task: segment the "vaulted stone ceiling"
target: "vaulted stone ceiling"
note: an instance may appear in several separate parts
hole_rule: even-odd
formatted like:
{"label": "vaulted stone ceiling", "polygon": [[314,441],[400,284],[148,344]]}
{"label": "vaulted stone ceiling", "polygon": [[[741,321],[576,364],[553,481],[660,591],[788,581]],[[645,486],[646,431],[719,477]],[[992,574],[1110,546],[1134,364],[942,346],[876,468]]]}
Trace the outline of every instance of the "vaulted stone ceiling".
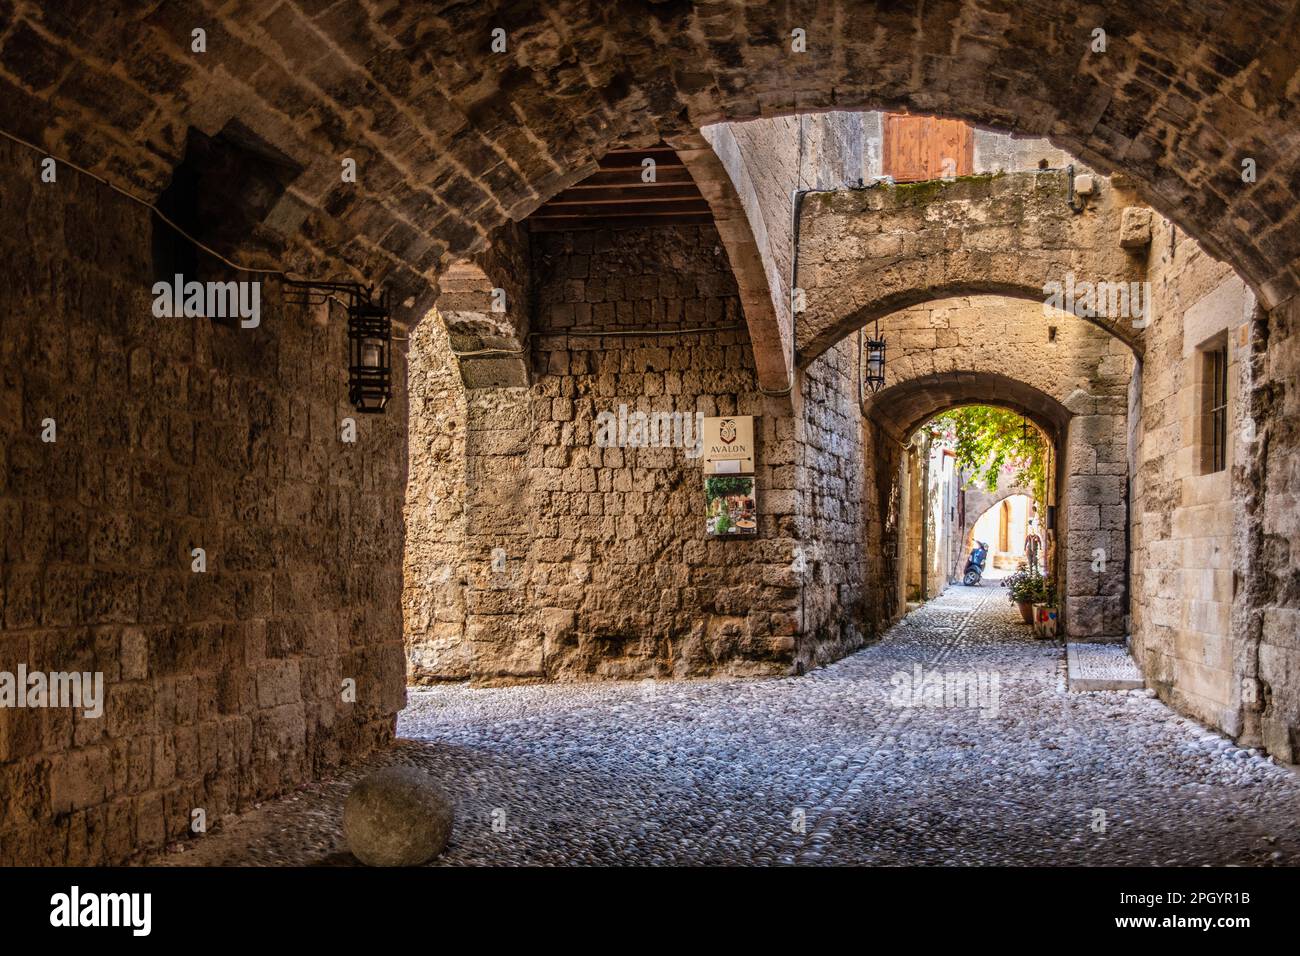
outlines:
{"label": "vaulted stone ceiling", "polygon": [[[1219,0],[1109,0],[1084,6],[1059,0],[950,0],[757,4],[718,2],[401,3],[396,0],[86,3],[0,1],[0,127],[148,198],[162,192],[185,151],[190,126],[214,136],[234,120],[303,169],[269,216],[269,225],[292,239],[299,262],[326,252],[373,279],[385,278],[411,306],[401,317],[417,318],[433,299],[428,284],[447,261],[482,247],[503,222],[521,219],[557,192],[589,175],[612,143],[648,145],[716,121],[803,110],[885,107],[955,116],[1003,130],[1046,136],[1097,169],[1131,173],[1146,200],[1238,267],[1270,306],[1300,290],[1300,213],[1289,193],[1300,177],[1300,30],[1296,3]],[[357,159],[358,183],[340,182],[342,159]],[[791,52],[791,32],[806,30],[807,52]],[[193,30],[206,30],[206,52],[192,52]],[[1096,28],[1106,30],[1106,52],[1091,51]],[[491,51],[495,28],[505,30],[506,52]],[[1242,182],[1245,159],[1254,160],[1258,181]]]}

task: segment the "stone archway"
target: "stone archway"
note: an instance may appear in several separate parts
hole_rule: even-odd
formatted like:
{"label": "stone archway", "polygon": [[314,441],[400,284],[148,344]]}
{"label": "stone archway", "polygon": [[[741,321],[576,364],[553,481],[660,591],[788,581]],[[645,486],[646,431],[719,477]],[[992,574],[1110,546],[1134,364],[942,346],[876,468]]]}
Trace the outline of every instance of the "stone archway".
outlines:
{"label": "stone archway", "polygon": [[964,498],[964,509],[963,518],[959,531],[962,547],[967,547],[971,533],[982,517],[989,511],[1004,504],[1009,499],[1017,496],[1032,497],[1032,489],[1014,485],[1010,486],[1000,485],[996,491],[991,492],[975,488],[966,490]]}
{"label": "stone archway", "polygon": [[779,276],[768,273],[762,252],[768,244],[756,191],[736,164],[726,162],[726,155],[718,152],[716,142],[697,135],[676,140],[672,144],[710,205],[719,236],[726,250],[738,288],[756,364],[755,375],[761,387],[774,394],[789,394],[792,364],[789,325],[777,311],[773,290],[779,287]]}
{"label": "stone archway", "polygon": [[[146,298],[151,219],[144,207],[59,164],[58,187],[39,178],[44,154],[76,163],[143,201],[165,193],[194,135],[226,138],[290,171],[266,194],[236,178],[243,243],[200,234],[243,265],[376,282],[391,294],[399,330],[431,313],[440,276],[467,257],[519,307],[504,325],[477,304],[446,308],[467,340],[451,345],[486,375],[473,458],[497,490],[517,486],[532,451],[547,474],[556,509],[535,552],[547,568],[547,629],[515,643],[522,590],[489,582],[525,562],[527,495],[473,509],[467,520],[484,536],[468,634],[499,649],[512,674],[537,675],[547,640],[562,641],[581,559],[554,528],[563,497],[599,489],[611,511],[561,517],[619,529],[645,523],[647,495],[691,506],[659,448],[607,490],[613,454],[596,458],[573,408],[577,385],[596,387],[588,343],[547,349],[564,371],[534,395],[548,433],[531,448],[527,379],[511,356],[529,339],[526,282],[512,287],[512,225],[588,171],[612,145],[691,137],[710,121],[871,106],[913,109],[1048,138],[1095,168],[1127,174],[1142,197],[1234,265],[1272,315],[1231,316],[1208,300],[1216,284],[1196,275],[1177,288],[1190,257],[1173,229],[1151,241],[1151,258],[1165,256],[1172,319],[1145,333],[1167,366],[1153,376],[1135,472],[1145,481],[1141,536],[1152,559],[1148,651],[1161,694],[1188,693],[1195,712],[1292,760],[1298,724],[1294,494],[1300,216],[1291,194],[1300,174],[1294,115],[1297,7],[1241,9],[1225,0],[1026,5],[1009,0],[945,0],[924,4],[595,4],[384,8],[287,0],[206,10],[210,50],[194,57],[184,5],[16,5],[0,14],[0,128],[31,146],[0,144],[16,175],[5,181],[12,282],[3,343],[7,522],[5,629],[59,665],[64,638],[131,678],[107,703],[112,736],[48,739],[24,726],[17,763],[0,768],[30,802],[30,814],[5,826],[0,852],[28,845],[30,859],[114,858],[186,833],[189,794],[217,813],[270,796],[391,738],[401,700],[400,534],[406,443],[404,396],[345,445],[341,327],[268,302],[267,322],[247,341],[201,324],[152,322]],[[847,602],[857,573],[879,559],[873,520],[889,507],[852,501],[859,486],[889,484],[862,471],[850,342],[828,347],[796,383],[797,420],[778,419],[756,394],[744,336],[712,331],[719,361],[685,392],[666,383],[701,364],[646,343],[627,361],[686,410],[763,413],[767,515],[775,534],[745,550],[746,588],[729,586],[738,561],[711,542],[673,542],[672,564],[712,596],[711,618],[687,637],[707,664],[740,651],[771,673],[859,647],[867,618]],[[1232,423],[1246,422],[1232,479],[1178,474],[1190,452],[1174,409],[1194,406],[1189,370],[1209,335],[1222,335],[1242,373]],[[1112,549],[1123,504],[1114,423],[1124,401],[1065,396],[1070,454],[1105,448],[1066,521]],[[1203,481],[1217,482],[1236,569],[1212,568],[1223,640],[1210,644],[1179,623],[1198,598],[1160,588],[1187,579],[1183,543],[1199,519],[1180,505]],[[157,753],[201,756],[137,789],[102,768],[121,766],[129,738]],[[196,580],[176,553],[192,537],[220,543],[212,576]],[[620,581],[667,560],[620,540]],[[946,345],[949,369],[916,367],[914,399],[964,366]],[[1113,593],[1071,590],[1110,626]],[[47,414],[60,418],[59,443],[46,445],[30,426]],[[934,288],[1025,294],[1022,286],[946,282]],[[615,620],[599,637],[627,648],[633,631]],[[807,31],[807,53],[790,49],[791,28]],[[1099,24],[1110,38],[1105,54],[1089,49]],[[361,690],[354,704],[337,693],[343,679]],[[489,48],[498,27],[509,39],[504,55]]]}
{"label": "stone archway", "polygon": [[[944,411],[965,405],[984,404],[1008,408],[1026,417],[1042,430],[1055,449],[1054,494],[1048,501],[1051,529],[1058,540],[1056,571],[1062,594],[1064,627],[1073,639],[1116,640],[1126,636],[1127,548],[1127,393],[1133,362],[1128,346],[1090,322],[1019,300],[985,295],[935,301],[882,318],[879,331],[890,343],[885,388],[863,399],[864,412],[893,443],[906,443],[922,424]],[[1095,560],[1099,550],[1106,560]]]}
{"label": "stone archway", "polygon": [[797,280],[806,297],[806,309],[797,317],[798,364],[806,366],[850,331],[920,302],[960,295],[1007,295],[1045,303],[1049,289],[1061,289],[1061,302],[1085,281],[1092,297],[1090,308],[1107,313],[1090,319],[1141,355],[1150,302],[1144,288],[1145,256],[1131,255],[1121,244],[1122,223],[1130,198],[1108,186],[1096,201],[1081,211],[1071,206],[1071,178],[1066,171],[1050,171],[964,177],[950,183],[937,181],[897,186],[884,183],[863,189],[808,194],[802,206]]}

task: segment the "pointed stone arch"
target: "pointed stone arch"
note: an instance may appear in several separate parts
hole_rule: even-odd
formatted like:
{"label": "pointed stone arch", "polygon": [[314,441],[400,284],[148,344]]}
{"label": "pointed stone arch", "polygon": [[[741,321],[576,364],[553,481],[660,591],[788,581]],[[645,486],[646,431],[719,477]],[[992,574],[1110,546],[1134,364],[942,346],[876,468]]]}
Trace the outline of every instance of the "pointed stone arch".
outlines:
{"label": "pointed stone arch", "polygon": [[725,130],[715,128],[713,142],[698,134],[677,138],[672,144],[707,201],[737,282],[755,361],[755,372],[761,387],[770,392],[788,394],[793,371],[788,326],[781,321],[776,298],[780,286],[775,273],[769,273],[763,254],[766,237],[763,233],[763,217],[753,188],[743,167],[725,148],[718,149],[719,137],[725,138]]}

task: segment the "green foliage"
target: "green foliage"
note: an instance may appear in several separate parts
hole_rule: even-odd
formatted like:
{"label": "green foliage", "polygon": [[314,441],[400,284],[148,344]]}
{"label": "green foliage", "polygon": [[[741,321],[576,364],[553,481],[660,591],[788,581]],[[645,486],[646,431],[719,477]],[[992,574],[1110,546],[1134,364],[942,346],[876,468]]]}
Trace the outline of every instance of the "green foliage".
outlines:
{"label": "green foliage", "polygon": [[722,497],[748,494],[753,486],[753,478],[745,477],[722,476],[706,478],[706,489],[708,498],[712,499]]}
{"label": "green foliage", "polygon": [[958,465],[966,469],[991,492],[996,491],[1003,467],[1009,465],[1017,469],[1014,483],[1031,489],[1035,500],[1042,509],[1046,506],[1048,447],[1043,434],[1034,426],[1023,427],[1024,418],[1011,410],[989,406],[975,405],[953,410],[935,418],[926,427],[934,439],[950,438],[953,442]]}
{"label": "green foliage", "polygon": [[1053,604],[1055,600],[1055,586],[1035,569],[1030,569],[1022,564],[1018,570],[1004,579],[1004,584],[1008,589],[1010,602],[1015,603]]}

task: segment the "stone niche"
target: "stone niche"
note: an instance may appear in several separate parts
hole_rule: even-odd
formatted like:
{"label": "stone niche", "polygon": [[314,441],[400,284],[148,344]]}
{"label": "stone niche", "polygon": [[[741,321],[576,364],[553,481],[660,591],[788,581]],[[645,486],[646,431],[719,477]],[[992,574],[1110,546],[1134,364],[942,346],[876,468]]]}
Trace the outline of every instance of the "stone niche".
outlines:
{"label": "stone niche", "polygon": [[[531,402],[534,438],[528,452],[529,482],[536,518],[530,555],[532,589],[529,603],[542,617],[542,671],[548,676],[684,676],[709,673],[779,673],[790,669],[791,641],[779,629],[793,602],[794,588],[773,565],[773,544],[786,532],[773,424],[755,387],[753,359],[731,269],[716,231],[711,225],[558,233],[532,237],[538,337],[533,354],[535,381]],[[760,536],[754,540],[717,540],[706,537],[701,458],[695,442],[703,416],[758,415]],[[677,428],[636,445],[600,436],[601,415],[676,416]],[[677,334],[598,336],[573,334],[586,329],[623,330],[634,328]]]}
{"label": "stone niche", "polygon": [[[411,454],[412,491],[408,499],[407,623],[424,629],[410,641],[415,670],[425,679],[524,680],[779,673],[793,669],[798,580],[792,571],[793,453],[755,387],[753,359],[730,265],[712,225],[532,235],[531,386],[519,406],[510,388],[470,390],[467,397],[468,467],[463,558],[442,587],[427,584],[454,560],[449,552],[416,570],[410,555],[436,555],[448,524],[427,505],[417,505],[430,468],[453,468],[424,459],[430,441],[455,443],[421,420],[413,425],[421,454]],[[705,536],[702,465],[692,441],[701,417],[725,414],[758,416],[760,534],[755,540],[719,541]],[[642,414],[678,425],[642,443],[600,438],[601,413],[614,417]],[[424,380],[436,350],[414,353],[412,377]],[[625,335],[633,329],[672,334]]]}

